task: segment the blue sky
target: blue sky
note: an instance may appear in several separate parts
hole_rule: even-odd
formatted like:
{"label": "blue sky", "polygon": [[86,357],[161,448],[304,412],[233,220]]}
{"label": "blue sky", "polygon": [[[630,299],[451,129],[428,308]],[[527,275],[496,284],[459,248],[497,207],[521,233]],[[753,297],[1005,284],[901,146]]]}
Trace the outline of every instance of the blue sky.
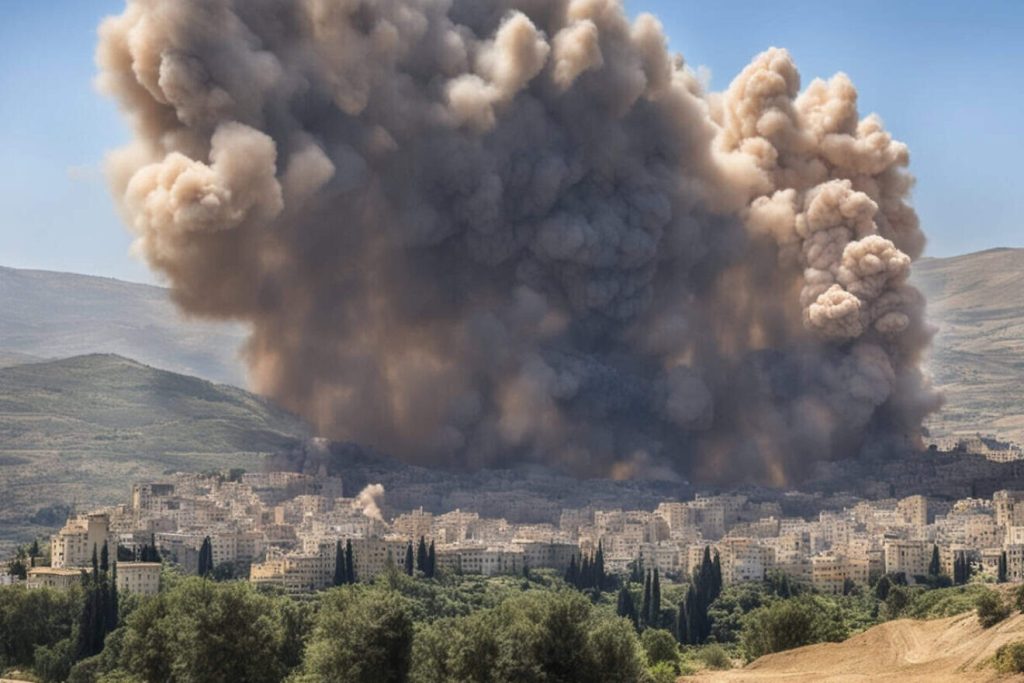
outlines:
{"label": "blue sky", "polygon": [[[709,68],[714,89],[723,89],[754,54],[772,45],[787,47],[795,57],[805,81],[845,70],[861,92],[861,113],[879,112],[896,136],[910,144],[913,170],[919,180],[914,199],[930,239],[928,254],[942,256],[1000,246],[1024,246],[1024,196],[1020,176],[1024,148],[1024,2],[1017,0],[942,2],[938,0],[860,0],[856,3],[797,0],[770,3],[747,0],[626,0],[629,13],[652,12],[662,19],[674,50],[682,52],[689,64]],[[99,169],[105,151],[126,141],[128,134],[113,105],[92,91],[95,28],[102,16],[119,12],[124,3],[112,0],[0,0],[0,149],[2,153],[0,188],[0,265],[77,271],[152,282],[145,267],[129,254],[130,237],[118,221]]]}

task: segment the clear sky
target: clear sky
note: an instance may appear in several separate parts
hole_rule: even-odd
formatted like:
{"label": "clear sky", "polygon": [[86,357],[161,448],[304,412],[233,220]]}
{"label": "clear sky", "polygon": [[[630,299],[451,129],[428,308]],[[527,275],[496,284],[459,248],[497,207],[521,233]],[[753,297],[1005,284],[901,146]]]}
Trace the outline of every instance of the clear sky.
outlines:
{"label": "clear sky", "polygon": [[[850,75],[861,92],[861,113],[878,112],[896,136],[910,144],[913,172],[919,179],[914,199],[930,239],[928,254],[943,256],[999,246],[1024,246],[1024,196],[1020,170],[1024,154],[1024,0],[861,0],[857,2],[722,0],[626,0],[631,15],[648,10],[662,19],[674,50],[682,53],[689,64],[710,69],[713,89],[723,89],[754,54],[772,45],[790,49],[806,81],[842,70]],[[128,134],[113,105],[93,91],[95,28],[102,16],[119,12],[124,3],[113,0],[0,0],[0,206],[0,265],[75,271],[151,282],[147,269],[129,254],[130,237],[118,221],[99,168],[105,151],[127,141]]]}

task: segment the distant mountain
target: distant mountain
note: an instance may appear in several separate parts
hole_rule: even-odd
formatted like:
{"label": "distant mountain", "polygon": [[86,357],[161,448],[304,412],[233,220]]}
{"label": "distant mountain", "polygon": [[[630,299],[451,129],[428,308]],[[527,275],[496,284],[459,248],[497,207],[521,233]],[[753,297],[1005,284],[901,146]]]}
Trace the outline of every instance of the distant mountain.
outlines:
{"label": "distant mountain", "polygon": [[245,387],[245,373],[238,354],[246,333],[241,326],[184,319],[170,301],[166,289],[105,278],[57,272],[22,270],[0,267],[0,366],[11,365],[16,353],[45,358],[62,358],[91,353],[115,353],[161,368]]}
{"label": "distant mountain", "polygon": [[1024,444],[1024,249],[996,249],[946,259],[924,259],[914,266],[913,282],[928,296],[929,318],[938,326],[929,365],[936,382],[946,395],[946,407],[929,425],[936,436],[983,433]]}
{"label": "distant mountain", "polygon": [[43,528],[63,521],[64,507],[79,501],[85,506],[124,501],[130,482],[160,476],[164,471],[235,467],[259,470],[266,454],[276,454],[295,447],[309,435],[302,422],[270,403],[243,390],[160,370],[114,355],[91,355],[0,369],[0,539],[22,537],[34,527]]}

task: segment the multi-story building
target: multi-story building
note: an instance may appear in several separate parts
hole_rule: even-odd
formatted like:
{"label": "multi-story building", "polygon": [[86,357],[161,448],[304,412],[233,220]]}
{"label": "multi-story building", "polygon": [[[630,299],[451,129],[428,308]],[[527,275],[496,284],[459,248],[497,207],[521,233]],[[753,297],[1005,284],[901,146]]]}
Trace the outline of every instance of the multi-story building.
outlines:
{"label": "multi-story building", "polygon": [[94,552],[98,557],[104,545],[108,545],[108,552],[115,552],[109,548],[110,536],[109,532],[110,522],[110,515],[104,512],[82,515],[69,519],[63,528],[51,538],[51,567],[56,568],[90,567]]}
{"label": "multi-story building", "polygon": [[884,560],[886,573],[903,573],[909,581],[913,581],[913,577],[927,575],[933,552],[934,544],[924,541],[894,539],[887,539],[884,544]]}
{"label": "multi-story building", "polygon": [[162,564],[158,562],[120,562],[115,565],[118,591],[125,593],[131,593],[139,595],[155,595],[159,592]]}

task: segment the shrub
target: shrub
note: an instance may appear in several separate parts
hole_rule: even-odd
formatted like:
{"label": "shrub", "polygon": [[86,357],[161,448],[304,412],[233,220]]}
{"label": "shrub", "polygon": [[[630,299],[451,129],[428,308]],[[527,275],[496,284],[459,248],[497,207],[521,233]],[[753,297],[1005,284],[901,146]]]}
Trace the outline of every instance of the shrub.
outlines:
{"label": "shrub", "polygon": [[713,644],[704,647],[699,650],[697,656],[704,666],[709,669],[720,670],[732,668],[732,661],[728,654],[722,646],[717,644]]}
{"label": "shrub", "polygon": [[1000,595],[994,591],[987,591],[978,597],[976,605],[979,621],[983,628],[989,628],[1009,617],[1010,613],[1010,608],[1004,601]]}
{"label": "shrub", "polygon": [[652,665],[663,663],[668,663],[673,666],[673,671],[677,670],[679,655],[676,640],[669,631],[660,629],[646,629],[641,636],[641,645],[646,655],[648,663]]}
{"label": "shrub", "polygon": [[1014,591],[1014,605],[1017,610],[1024,613],[1024,584]]}
{"label": "shrub", "polygon": [[677,676],[676,670],[672,665],[667,662],[661,662],[649,668],[647,672],[647,679],[644,683],[675,683]]}
{"label": "shrub", "polygon": [[751,612],[746,621],[742,635],[742,642],[749,657],[756,658],[766,654],[794,648],[816,642],[815,629],[815,610],[812,601],[797,599],[791,599],[778,602]]}
{"label": "shrub", "polygon": [[946,617],[971,611],[976,607],[976,603],[979,596],[991,590],[977,583],[971,585],[925,591],[914,596],[910,604],[904,611],[904,616],[915,619],[929,619]]}
{"label": "shrub", "polygon": [[1005,644],[998,649],[994,658],[994,664],[996,669],[1001,673],[1013,674],[1016,673],[1024,673],[1024,642],[1018,641],[1011,643]]}

